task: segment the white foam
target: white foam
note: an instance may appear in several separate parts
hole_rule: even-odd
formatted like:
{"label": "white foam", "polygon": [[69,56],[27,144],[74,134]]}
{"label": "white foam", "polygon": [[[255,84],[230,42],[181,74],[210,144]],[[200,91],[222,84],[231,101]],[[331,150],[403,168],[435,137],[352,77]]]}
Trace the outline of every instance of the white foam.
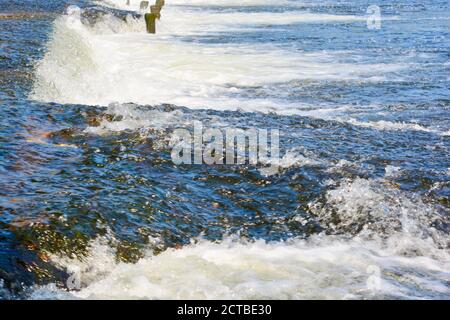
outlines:
{"label": "white foam", "polygon": [[256,27],[279,26],[303,23],[350,22],[357,22],[366,21],[366,17],[360,16],[321,14],[301,12],[287,12],[283,13],[263,12],[255,12],[251,13],[245,12],[227,12],[223,13],[213,12],[197,12],[189,14],[194,21],[187,23],[185,18],[186,12],[180,9],[175,9],[165,13],[161,23],[161,30],[162,34],[185,34],[240,31],[243,28]]}
{"label": "white foam", "polygon": [[[287,150],[281,158],[277,159],[260,159],[260,163],[264,165],[275,165],[283,169],[294,167],[315,166],[328,166],[329,164],[326,160],[320,159],[314,153],[303,148],[292,148],[294,149]],[[264,168],[260,171],[264,172]]]}
{"label": "white foam", "polygon": [[[216,0],[212,1],[208,0],[173,0],[169,1],[166,1],[165,8],[172,6],[189,6],[212,7],[248,7],[259,6],[296,7],[300,6],[305,7],[313,7],[325,4],[311,3],[302,3],[297,1],[287,0]],[[141,0],[130,0],[130,4],[127,6],[127,0],[99,0],[98,3],[111,6],[122,9],[139,10],[140,6]]]}
{"label": "white foam", "polygon": [[408,196],[399,190],[393,189],[388,181],[382,180],[371,180],[359,178],[352,180],[343,180],[338,188],[328,191],[326,197],[326,205],[320,202],[311,204],[310,209],[327,225],[328,230],[332,229],[345,232],[359,232],[359,230],[369,230],[388,236],[400,231],[405,234],[422,238],[433,237],[443,248],[448,245],[446,237],[440,237],[432,226],[434,219],[440,219],[433,206],[426,205],[416,194]]}
{"label": "white foam", "polygon": [[370,128],[374,128],[378,130],[383,130],[394,131],[398,130],[402,131],[407,130],[419,131],[433,133],[438,134],[444,136],[448,136],[450,131],[443,131],[440,128],[426,127],[417,123],[399,122],[394,122],[382,120],[376,121],[361,121],[354,119],[349,119],[345,120],[339,119],[342,121],[347,122],[353,125]]}
{"label": "white foam", "polygon": [[[253,26],[266,19],[265,13],[245,14],[237,12],[231,13],[206,13],[202,19],[194,19],[194,13],[186,11],[181,15],[178,8],[165,12],[171,27],[162,26],[160,34],[153,36],[144,33],[144,22],[131,19],[127,23],[108,15],[93,28],[83,25],[76,15],[67,15],[56,19],[53,36],[48,45],[48,52],[36,67],[36,78],[31,98],[47,102],[105,105],[115,102],[123,103],[154,104],[168,103],[195,108],[211,108],[221,110],[271,111],[293,113],[305,107],[301,103],[289,102],[275,96],[271,85],[297,80],[302,81],[383,81],[384,75],[401,69],[405,66],[397,64],[353,64],[335,62],[344,57],[344,53],[308,53],[274,48],[268,44],[250,45],[224,45],[204,44],[178,41],[174,35],[195,33],[199,28],[208,32],[217,28],[229,29],[229,23],[234,25],[245,24]],[[322,19],[320,15],[304,13],[270,14],[269,23],[292,23],[298,20]],[[262,91],[262,95],[253,94],[254,87]],[[202,23],[208,24],[207,29]]]}
{"label": "white foam", "polygon": [[[432,228],[430,224],[438,217],[432,206],[425,204],[420,200],[383,185],[383,180],[357,179],[353,181],[342,180],[341,185],[326,194],[326,206],[318,202],[311,206],[312,213],[320,218],[321,222],[326,224],[337,220],[330,215],[335,214],[342,218],[340,224],[335,225],[336,232],[351,225],[355,235],[316,235],[306,239],[293,239],[283,242],[248,241],[235,236],[216,242],[199,239],[180,249],[169,249],[156,256],[149,250],[144,258],[134,264],[116,262],[114,251],[105,240],[99,239],[91,244],[90,254],[82,261],[65,257],[52,256],[54,264],[75,275],[82,283],[82,290],[69,292],[52,285],[35,288],[32,298],[91,299],[284,299],[344,299],[389,297],[394,298],[449,298],[448,281],[450,274],[450,255],[447,236]],[[355,226],[366,222],[366,226],[358,232]],[[368,219],[372,220],[372,225],[367,224]]]}
{"label": "white foam", "polygon": [[398,177],[399,176],[401,172],[401,168],[395,166],[389,165],[385,167],[385,177],[388,178]]}
{"label": "white foam", "polygon": [[[376,241],[367,241],[357,238],[349,240],[328,236],[316,236],[307,241],[298,239],[285,242],[268,243],[261,241],[248,242],[229,238],[221,242],[211,242],[203,240],[178,250],[170,249],[157,256],[149,255],[135,264],[117,263],[113,252],[105,245],[92,245],[91,255],[86,261],[60,260],[58,264],[77,274],[83,284],[83,290],[66,292],[51,285],[34,290],[32,298],[91,299],[340,299],[367,298],[379,296],[391,296],[399,298],[415,298],[450,295],[445,283],[450,275],[449,253],[440,252],[425,240],[405,238],[392,238],[387,248]],[[431,251],[427,257],[410,257],[399,255],[397,246],[404,248],[408,243]],[[379,268],[381,275],[379,287],[369,286],[373,268]]]}
{"label": "white foam", "polygon": [[91,134],[96,134],[101,135],[128,130],[137,131],[141,129],[162,129],[166,128],[170,125],[174,125],[181,126],[186,124],[189,125],[194,125],[185,115],[181,110],[167,111],[162,111],[155,109],[151,109],[141,110],[138,106],[131,104],[126,105],[118,104],[110,104],[105,112],[120,118],[120,121],[116,121],[102,120],[99,126],[85,128],[85,132]]}
{"label": "white foam", "polygon": [[[303,3],[299,3],[298,1],[286,0],[229,0],[217,0],[213,1],[207,0],[174,0],[169,2],[172,4],[177,5],[200,6],[226,6],[224,7],[231,6],[236,6],[240,7],[244,6],[264,6],[264,7],[273,5],[274,6],[291,6],[308,5]],[[309,4],[310,5],[314,4]]]}
{"label": "white foam", "polygon": [[[366,22],[367,18],[364,14],[360,15],[341,15],[321,13],[313,13],[306,11],[268,12],[211,11],[203,8],[200,10],[193,10],[183,7],[192,4],[183,1],[182,3],[172,2],[167,3],[162,12],[163,17],[159,23],[158,28],[158,33],[167,35],[208,34],[216,32],[225,32],[242,31],[242,28],[247,28],[288,25],[304,23],[339,23]],[[319,4],[301,4],[297,2],[286,1],[284,4],[277,1],[242,2],[242,4],[235,2],[223,1],[215,2],[198,1],[193,5],[209,7],[222,6],[227,2],[227,6],[238,7],[257,5],[258,6],[267,6],[274,5],[278,7],[287,6],[315,6]],[[129,7],[123,3],[126,1],[108,0],[105,4],[121,9],[126,9],[139,12],[139,7],[140,1],[132,1]],[[397,20],[399,17],[392,16],[382,18],[385,20]]]}

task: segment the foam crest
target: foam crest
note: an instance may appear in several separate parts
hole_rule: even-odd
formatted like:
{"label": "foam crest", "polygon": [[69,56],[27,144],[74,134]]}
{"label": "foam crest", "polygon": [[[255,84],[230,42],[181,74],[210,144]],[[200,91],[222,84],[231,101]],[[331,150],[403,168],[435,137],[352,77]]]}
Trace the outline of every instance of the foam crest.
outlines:
{"label": "foam crest", "polygon": [[187,118],[183,111],[179,109],[175,109],[171,111],[149,108],[143,109],[136,105],[132,104],[110,104],[105,113],[112,115],[116,118],[121,118],[118,120],[110,121],[106,119],[102,119],[99,126],[91,127],[87,127],[85,130],[86,133],[99,135],[108,134],[112,132],[119,132],[129,130],[136,131],[140,130],[153,129],[159,130],[167,128],[171,126],[181,126],[186,125],[191,126],[193,125],[192,121]]}
{"label": "foam crest", "polygon": [[[285,7],[288,6],[293,7],[300,6],[304,7],[307,6],[316,6],[319,4],[309,3],[299,3],[298,1],[286,0],[218,0],[214,1],[204,0],[173,0],[165,2],[167,7],[174,6],[190,6],[213,7],[242,7],[265,6],[263,7],[272,6],[281,6]],[[141,0],[131,0],[128,6],[126,0],[105,0],[96,2],[106,5],[112,6],[123,9],[139,10],[140,6]]]}
{"label": "foam crest", "polygon": [[303,5],[307,4],[301,4],[297,1],[287,0],[279,0],[281,1],[273,0],[219,0],[215,1],[203,0],[186,0],[188,1],[180,0],[169,1],[172,4],[178,5],[201,6],[269,6],[273,5],[278,6],[284,6],[291,5],[289,6]]}
{"label": "foam crest", "polygon": [[216,32],[227,32],[240,31],[254,28],[272,26],[284,26],[303,23],[353,22],[365,22],[367,18],[363,16],[317,14],[302,12],[287,12],[281,13],[267,12],[224,12],[193,12],[187,15],[193,20],[188,23],[185,21],[186,11],[181,9],[174,9],[164,13],[164,19],[161,20],[161,34],[202,34]]}
{"label": "foam crest", "polygon": [[[331,22],[336,23],[343,22],[347,23],[356,22],[365,22],[368,18],[363,15],[359,16],[353,15],[339,15],[320,13],[311,13],[306,11],[270,12],[250,12],[228,11],[194,10],[181,6],[175,5],[170,2],[165,5],[162,14],[163,18],[158,23],[158,34],[163,35],[185,35],[208,34],[220,32],[226,32],[241,31],[254,28],[280,25],[278,26],[306,23],[324,23]],[[129,6],[121,1],[108,1],[103,4],[123,10],[129,10],[140,12],[140,1],[131,2]],[[216,6],[221,4],[209,2],[208,5]],[[396,17],[391,17],[387,19],[392,19]]]}
{"label": "foam crest", "polygon": [[[437,247],[448,248],[450,243],[445,235],[434,227],[436,223],[445,225],[449,223],[432,205],[425,204],[417,194],[407,194],[391,187],[388,180],[375,180],[358,178],[354,180],[345,180],[341,182],[339,187],[328,191],[323,200],[310,204],[310,210],[327,228],[331,232],[352,234],[361,233],[369,237],[382,235],[387,238],[395,234],[401,234],[413,238],[420,238],[435,242]],[[388,167],[385,172],[390,173],[392,168]],[[421,253],[426,255],[426,251]]]}
{"label": "foam crest", "polygon": [[361,121],[354,119],[350,119],[346,120],[342,120],[353,125],[363,127],[369,128],[373,128],[379,130],[398,131],[396,130],[402,131],[406,130],[419,131],[425,132],[432,133],[444,136],[448,136],[450,135],[449,131],[445,131],[445,128],[440,128],[426,127],[418,123],[396,122],[388,121],[384,120],[374,121]]}
{"label": "foam crest", "polygon": [[278,111],[298,109],[298,104],[289,103],[275,97],[256,97],[248,93],[255,87],[261,87],[272,95],[270,85],[297,80],[331,80],[348,81],[374,78],[378,79],[381,73],[391,72],[403,68],[398,65],[357,65],[333,62],[336,56],[323,53],[305,54],[267,48],[259,45],[234,47],[206,45],[170,41],[141,34],[124,33],[112,35],[99,35],[71,16],[64,16],[56,21],[54,34],[47,54],[37,67],[34,89],[31,95],[33,99],[51,102],[99,105],[107,105],[113,102],[147,104],[156,104],[167,103],[195,108],[211,108],[221,110],[235,110],[239,108],[249,111]]}
{"label": "foam crest", "polygon": [[[430,225],[440,217],[435,208],[396,190],[385,186],[383,181],[358,179],[353,181],[343,180],[340,185],[326,192],[326,206],[319,201],[311,209],[313,216],[318,216],[322,224],[335,225],[336,234],[316,234],[307,238],[276,242],[243,239],[236,235],[214,242],[198,238],[189,245],[176,249],[169,249],[155,256],[150,247],[144,257],[136,263],[116,262],[114,252],[104,238],[91,242],[89,255],[81,260],[52,256],[54,264],[79,278],[82,288],[78,291],[67,291],[52,285],[35,288],[31,298],[44,299],[52,298],[71,299],[334,299],[379,298],[449,298],[448,281],[450,274],[450,259],[448,238]],[[339,231],[351,226],[354,234],[345,233],[341,235]]]}
{"label": "foam crest", "polygon": [[[303,148],[293,148],[286,151],[282,157],[278,159],[262,159],[261,163],[265,165],[275,165],[283,169],[294,167],[298,167],[311,166],[315,167],[317,166],[326,167],[330,165],[327,161],[318,158],[314,153]],[[265,170],[260,170],[263,172]]]}

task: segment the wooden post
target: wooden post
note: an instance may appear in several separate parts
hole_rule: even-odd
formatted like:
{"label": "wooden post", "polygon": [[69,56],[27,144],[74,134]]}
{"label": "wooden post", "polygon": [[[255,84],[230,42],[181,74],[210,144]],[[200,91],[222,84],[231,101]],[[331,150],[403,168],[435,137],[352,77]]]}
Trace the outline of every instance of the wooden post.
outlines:
{"label": "wooden post", "polygon": [[157,0],[155,5],[151,6],[150,8],[151,12],[146,14],[145,15],[145,19],[148,33],[155,34],[156,32],[156,22],[157,18],[159,20],[161,16],[160,14],[161,10],[165,3],[165,1],[163,0]]}
{"label": "wooden post", "polygon": [[150,13],[146,13],[145,16],[145,22],[147,25],[147,32],[150,33],[156,33],[156,19],[161,19],[161,10],[165,3],[164,0],[156,0],[156,4],[154,6],[150,6]]}
{"label": "wooden post", "polygon": [[155,5],[154,5],[150,7],[151,11],[151,13],[153,13],[157,15],[158,19],[160,18],[160,14],[162,7]]}
{"label": "wooden post", "polygon": [[145,19],[148,33],[155,34],[156,32],[156,23],[157,15],[154,13],[146,13],[145,15]]}

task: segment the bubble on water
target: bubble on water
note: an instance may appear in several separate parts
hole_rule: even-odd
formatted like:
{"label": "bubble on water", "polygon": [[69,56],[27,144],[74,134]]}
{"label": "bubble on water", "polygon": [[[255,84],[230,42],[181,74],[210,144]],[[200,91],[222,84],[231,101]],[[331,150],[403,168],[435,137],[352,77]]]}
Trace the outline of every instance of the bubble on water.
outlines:
{"label": "bubble on water", "polygon": [[401,168],[395,166],[389,165],[385,167],[385,177],[388,177],[393,178],[391,177],[396,177],[400,174]]}

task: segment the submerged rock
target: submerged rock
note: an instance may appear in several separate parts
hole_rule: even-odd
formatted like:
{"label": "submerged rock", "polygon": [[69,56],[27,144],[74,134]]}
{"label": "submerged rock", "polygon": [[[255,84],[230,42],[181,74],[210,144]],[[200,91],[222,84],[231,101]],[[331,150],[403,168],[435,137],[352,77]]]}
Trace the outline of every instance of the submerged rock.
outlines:
{"label": "submerged rock", "polygon": [[127,17],[139,18],[143,16],[138,13],[131,11],[115,9],[96,6],[88,7],[83,9],[81,13],[81,18],[83,23],[86,23],[92,25],[96,24],[100,20],[107,15],[111,15],[115,17],[124,21],[127,21]]}

